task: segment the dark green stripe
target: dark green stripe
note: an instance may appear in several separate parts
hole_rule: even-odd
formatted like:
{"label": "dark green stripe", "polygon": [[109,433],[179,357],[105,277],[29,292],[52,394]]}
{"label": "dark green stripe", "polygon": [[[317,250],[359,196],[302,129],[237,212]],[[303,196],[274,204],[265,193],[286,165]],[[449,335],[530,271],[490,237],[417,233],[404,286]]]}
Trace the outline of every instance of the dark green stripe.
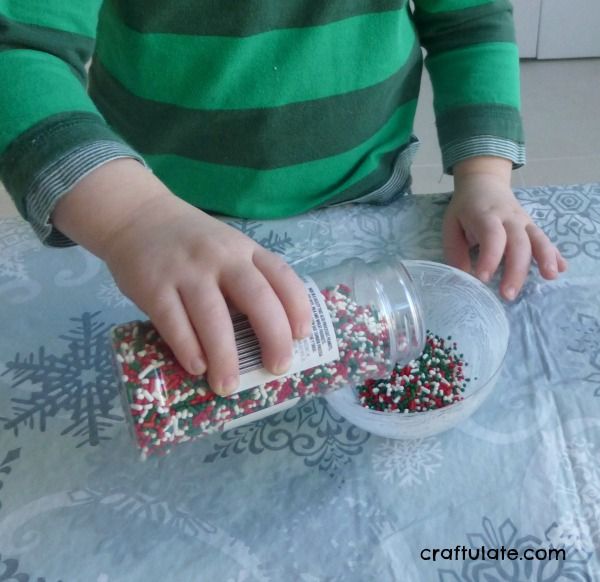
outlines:
{"label": "dark green stripe", "polygon": [[267,108],[327,97],[371,86],[388,78],[404,64],[416,42],[416,32],[407,11],[366,15],[318,27],[279,30],[244,38],[139,33],[125,26],[107,4],[102,13],[103,23],[96,48],[96,55],[110,74],[130,91],[140,97],[192,109],[234,109]]}
{"label": "dark green stripe", "polygon": [[351,200],[363,195],[370,193],[380,187],[388,181],[394,169],[394,163],[400,151],[397,149],[382,155],[379,161],[379,164],[375,170],[337,195],[327,200],[327,204],[334,204]]}
{"label": "dark green stripe", "polygon": [[360,15],[402,9],[408,0],[304,0],[300,2],[285,0],[179,0],[175,3],[162,0],[111,0],[124,22],[130,27],[140,32],[242,37],[257,34],[276,29],[318,26]]}
{"label": "dark green stripe", "polygon": [[357,147],[341,154],[307,163],[264,171],[202,162],[174,155],[149,155],[144,158],[155,173],[177,196],[202,209],[224,214],[266,219],[301,213],[325,203],[378,169],[382,157],[388,152],[397,150],[409,142],[416,106],[416,99],[400,107],[380,131]]}
{"label": "dark green stripe", "polygon": [[16,22],[0,14],[0,51],[16,49],[26,49],[43,51],[52,54],[65,61],[70,65],[82,81],[86,78],[85,65],[93,52],[94,40],[84,36],[41,26]]}
{"label": "dark green stripe", "polygon": [[451,109],[439,116],[437,122],[440,144],[447,144],[451,142],[470,138],[479,135],[489,135],[506,138],[518,143],[524,143],[524,138],[520,114],[516,108],[510,106],[498,104],[475,104]]}
{"label": "dark green stripe", "polygon": [[497,0],[492,3],[454,11],[431,13],[421,10],[417,7],[414,14],[414,20],[419,32],[420,41],[430,55],[480,43],[493,42],[515,42],[515,35],[512,14],[512,6],[509,0]]}
{"label": "dark green stripe", "polygon": [[259,169],[270,169],[303,163],[335,155],[356,147],[378,131],[401,105],[417,97],[420,85],[421,67],[421,50],[416,44],[410,57],[398,72],[382,82],[366,88],[339,95],[277,107],[235,110],[196,110],[136,97],[124,87],[96,59],[90,73],[90,93],[107,121],[136,149],[146,154],[173,154],[210,163]]}
{"label": "dark green stripe", "polygon": [[108,128],[99,115],[83,112],[70,112],[53,115],[34,125],[13,141],[0,157],[0,178],[5,184],[7,190],[15,194],[17,206],[22,215],[26,215],[24,196],[38,173],[49,165],[77,148],[96,141],[121,141],[118,137]]}
{"label": "dark green stripe", "polygon": [[430,13],[437,13],[444,12],[459,11],[476,6],[491,4],[495,0],[416,0],[419,8]]}

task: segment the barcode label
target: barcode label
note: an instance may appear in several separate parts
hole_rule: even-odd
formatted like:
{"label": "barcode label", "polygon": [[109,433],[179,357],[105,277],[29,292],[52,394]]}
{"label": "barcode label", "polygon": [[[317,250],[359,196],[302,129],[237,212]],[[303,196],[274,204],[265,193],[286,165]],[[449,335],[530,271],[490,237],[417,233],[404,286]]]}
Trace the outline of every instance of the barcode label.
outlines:
{"label": "barcode label", "polygon": [[260,347],[258,340],[247,318],[244,314],[236,314],[232,318],[235,340],[238,355],[240,375],[258,369],[262,367]]}
{"label": "barcode label", "polygon": [[312,311],[312,332],[310,336],[301,340],[295,340],[292,363],[290,368],[285,374],[279,375],[272,374],[263,368],[259,343],[257,338],[246,316],[242,314],[237,314],[232,317],[236,346],[238,354],[240,375],[240,384],[236,392],[251,388],[291,374],[339,359],[339,351],[335,337],[335,331],[323,297],[315,282],[306,276],[304,280],[307,289]]}

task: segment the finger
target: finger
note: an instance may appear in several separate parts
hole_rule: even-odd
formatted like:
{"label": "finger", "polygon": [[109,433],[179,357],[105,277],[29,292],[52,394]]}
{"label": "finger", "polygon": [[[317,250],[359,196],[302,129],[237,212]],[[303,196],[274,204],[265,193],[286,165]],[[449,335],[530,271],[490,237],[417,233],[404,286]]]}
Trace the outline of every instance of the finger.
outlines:
{"label": "finger", "polygon": [[450,265],[467,272],[471,272],[471,262],[468,245],[463,228],[457,218],[453,216],[448,216],[444,219],[442,232],[444,252],[446,260]]}
{"label": "finger", "polygon": [[279,299],[265,277],[254,266],[232,273],[225,274],[222,279],[222,288],[227,297],[236,308],[247,316],[260,344],[263,364],[270,371],[275,374],[282,374],[289,368],[292,358],[292,333],[286,313]]}
{"label": "finger", "polygon": [[231,317],[225,300],[217,287],[200,286],[189,282],[181,286],[179,291],[184,305],[206,356],[207,364],[207,380],[213,391],[220,395],[224,396],[232,393],[239,384],[239,377],[238,360]]}
{"label": "finger", "polygon": [[545,234],[537,225],[531,223],[526,226],[526,230],[531,244],[532,254],[537,264],[541,275],[546,279],[555,279],[558,275],[558,261],[557,250]]}
{"label": "finger", "polygon": [[562,255],[558,249],[556,249],[557,259],[557,263],[559,272],[561,273],[565,272],[568,268],[568,262]]}
{"label": "finger", "polygon": [[279,299],[285,311],[294,337],[299,338],[307,337],[311,332],[312,312],[305,285],[291,267],[280,257],[261,248],[255,252],[253,259],[254,263],[264,276]]}
{"label": "finger", "polygon": [[504,272],[500,287],[502,295],[509,300],[515,299],[519,292],[528,274],[531,261],[531,245],[529,237],[523,225],[509,222],[505,224],[507,240],[505,253]]}
{"label": "finger", "polygon": [[146,308],[140,306],[152,321],[159,334],[171,349],[179,363],[188,373],[196,375],[204,374],[206,370],[206,360],[195,332],[179,296],[174,288],[171,293],[164,295]]}
{"label": "finger", "polygon": [[479,243],[479,254],[476,266],[476,273],[480,280],[484,282],[488,282],[496,271],[502,259],[507,243],[507,234],[501,221],[497,217],[489,215],[483,215],[479,219],[472,227],[473,232]]}

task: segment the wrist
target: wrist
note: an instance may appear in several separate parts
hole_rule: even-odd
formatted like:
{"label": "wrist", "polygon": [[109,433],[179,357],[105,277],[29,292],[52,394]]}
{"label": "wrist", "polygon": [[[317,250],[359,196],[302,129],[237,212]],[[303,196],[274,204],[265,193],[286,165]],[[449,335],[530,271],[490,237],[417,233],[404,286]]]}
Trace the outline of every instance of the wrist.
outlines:
{"label": "wrist", "polygon": [[500,182],[510,186],[511,182],[512,166],[512,161],[504,158],[489,156],[478,156],[465,159],[459,162],[453,167],[454,178],[455,186],[466,180],[469,180],[476,176],[487,177],[497,182]]}
{"label": "wrist", "polygon": [[175,198],[168,190],[154,175],[135,160],[131,159],[117,159],[99,167],[81,180],[59,200],[51,216],[51,221],[61,232],[99,257],[104,259],[107,248],[117,233],[127,226],[128,222],[150,204],[160,199]]}

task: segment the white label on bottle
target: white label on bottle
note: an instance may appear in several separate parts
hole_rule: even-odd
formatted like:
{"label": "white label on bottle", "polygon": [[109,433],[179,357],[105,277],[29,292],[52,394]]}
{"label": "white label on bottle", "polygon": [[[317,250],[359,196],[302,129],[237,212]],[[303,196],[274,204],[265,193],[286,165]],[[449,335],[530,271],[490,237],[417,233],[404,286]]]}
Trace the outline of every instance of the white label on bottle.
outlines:
{"label": "white label on bottle", "polygon": [[301,397],[297,397],[282,402],[258,411],[253,413],[248,414],[226,422],[224,426],[224,430],[231,430],[262,419],[263,418],[286,410],[297,404]]}
{"label": "white label on bottle", "polygon": [[279,375],[271,374],[262,365],[260,348],[258,340],[245,315],[237,314],[232,317],[235,338],[239,361],[240,379],[240,384],[236,392],[244,390],[317,366],[339,359],[339,351],[332,321],[323,297],[315,282],[310,277],[305,277],[304,281],[312,309],[312,333],[308,338],[293,341],[293,359],[290,368],[283,374]]}

